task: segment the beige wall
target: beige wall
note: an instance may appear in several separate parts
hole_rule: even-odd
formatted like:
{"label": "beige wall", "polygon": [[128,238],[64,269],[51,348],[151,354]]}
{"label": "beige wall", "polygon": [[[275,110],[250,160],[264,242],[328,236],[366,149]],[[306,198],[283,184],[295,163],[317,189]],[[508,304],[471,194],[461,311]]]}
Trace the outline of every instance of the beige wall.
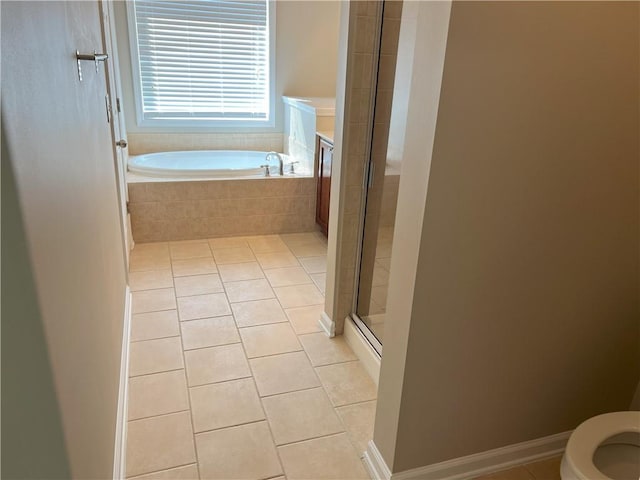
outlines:
{"label": "beige wall", "polygon": [[[108,478],[112,476],[126,278],[111,139],[105,111],[105,77],[103,68],[97,74],[92,64],[85,65],[83,83],[78,81],[74,51],[102,50],[97,2],[2,2],[2,116],[18,193],[37,295],[71,471],[72,478]],[[22,337],[25,343],[20,347],[42,357],[42,345]],[[47,378],[30,377],[25,367],[23,382],[46,382]],[[30,320],[25,311],[24,328],[28,328]],[[13,414],[3,409],[3,417]],[[34,451],[34,462],[40,461]]]}
{"label": "beige wall", "polygon": [[[129,40],[128,34],[125,2],[115,2],[115,10],[118,38],[119,59],[122,78],[124,100],[127,128],[130,133],[153,132],[162,132],[175,133],[184,132],[209,133],[218,131],[237,132],[283,132],[283,110],[282,95],[316,97],[335,97],[340,1],[306,0],[281,0],[274,3],[276,7],[276,87],[275,109],[276,121],[274,128],[241,129],[237,128],[155,128],[137,126],[135,114]],[[179,134],[176,141],[181,142]]]}
{"label": "beige wall", "polygon": [[25,235],[8,146],[2,129],[2,160],[1,164],[2,196],[2,325],[2,465],[1,476],[8,479],[69,478],[69,467],[62,429],[59,407],[54,389],[52,373],[47,350],[30,261],[28,255]]}
{"label": "beige wall", "polygon": [[[431,168],[422,178],[429,179],[411,311],[403,311],[398,302],[402,294],[393,285],[401,258],[392,260],[389,308],[408,331],[405,338],[395,338],[393,344],[408,341],[407,349],[391,347],[385,337],[375,438],[388,464],[396,472],[569,430],[594,414],[628,408],[636,388],[639,370],[638,318],[639,228],[638,3],[453,2]],[[406,178],[421,170],[415,161],[432,153],[405,150],[399,197],[408,195]],[[422,144],[425,133],[416,129],[409,111],[404,147]],[[410,103],[426,108],[424,86],[413,82]],[[407,243],[398,241],[408,227],[398,219],[394,241],[394,257]],[[405,363],[401,382],[387,366]],[[415,55],[426,45],[418,35]],[[397,418],[395,426],[386,419]]]}

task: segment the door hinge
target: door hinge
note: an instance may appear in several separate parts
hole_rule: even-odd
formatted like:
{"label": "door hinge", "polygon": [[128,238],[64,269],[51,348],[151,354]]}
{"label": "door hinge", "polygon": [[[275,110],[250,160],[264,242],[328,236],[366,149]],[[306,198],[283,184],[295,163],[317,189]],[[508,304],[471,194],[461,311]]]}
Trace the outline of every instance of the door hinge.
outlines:
{"label": "door hinge", "polygon": [[130,205],[129,201],[126,201],[126,213],[128,214],[132,213],[130,211]]}
{"label": "door hinge", "polygon": [[107,123],[110,123],[111,121],[111,109],[110,98],[108,94],[106,95],[105,96],[105,103],[107,119]]}
{"label": "door hinge", "polygon": [[116,100],[116,108],[118,113],[120,113],[122,112],[121,107],[121,101],[119,97],[117,97]]}

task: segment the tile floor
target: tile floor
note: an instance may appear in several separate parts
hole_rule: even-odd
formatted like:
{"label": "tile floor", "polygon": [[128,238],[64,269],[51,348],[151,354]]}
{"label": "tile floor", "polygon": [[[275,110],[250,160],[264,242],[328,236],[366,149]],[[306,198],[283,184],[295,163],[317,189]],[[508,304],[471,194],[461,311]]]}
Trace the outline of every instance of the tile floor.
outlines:
{"label": "tile floor", "polygon": [[473,480],[560,480],[560,468],[561,456],[557,456],[552,458],[515,467],[510,469],[485,476],[479,477]]}
{"label": "tile floor", "polygon": [[127,463],[127,478],[146,479],[368,479],[360,457],[372,435],[375,412],[376,388],[343,338],[328,339],[316,323],[323,308],[326,270],[326,241],[318,232],[147,244],[137,244],[131,255],[130,280],[133,296],[133,314],[131,331]]}

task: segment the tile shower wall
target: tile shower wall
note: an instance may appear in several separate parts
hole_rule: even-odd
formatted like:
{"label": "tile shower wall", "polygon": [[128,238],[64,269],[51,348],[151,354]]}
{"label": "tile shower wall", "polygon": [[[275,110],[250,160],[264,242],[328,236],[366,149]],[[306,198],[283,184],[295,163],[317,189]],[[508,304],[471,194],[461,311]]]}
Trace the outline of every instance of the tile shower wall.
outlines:
{"label": "tile shower wall", "polygon": [[[343,140],[340,153],[341,189],[339,200],[337,227],[339,247],[336,256],[335,289],[332,295],[328,295],[325,310],[335,323],[336,334],[342,332],[345,318],[351,313],[355,294],[354,290],[362,198],[362,187],[370,138],[368,133],[370,117],[374,106],[370,96],[374,75],[378,74],[378,82],[386,86],[390,77],[392,83],[396,64],[385,56],[397,49],[397,40],[394,45],[393,37],[397,38],[402,8],[402,1],[385,0],[384,5],[384,18],[383,31],[378,31],[381,27],[382,3],[373,1],[351,2],[349,15],[348,66],[346,82],[346,97],[350,102],[345,106],[343,124]],[[387,117],[390,110],[391,92],[384,92],[387,96],[379,99],[382,103],[377,112],[375,123],[378,128],[374,134],[372,153],[386,151],[388,123],[381,120],[382,116]],[[378,32],[382,36],[381,55],[378,59]],[[392,212],[387,212],[385,217],[390,217]]]}
{"label": "tile shower wall", "polygon": [[131,215],[132,231],[135,242],[151,242],[211,238],[223,236],[303,232],[315,230],[315,180],[309,177],[285,178],[168,182],[129,183],[129,206]]}
{"label": "tile shower wall", "polygon": [[217,133],[213,134],[209,133],[128,133],[129,151],[130,155],[168,151],[195,150],[239,150],[272,151],[283,152],[283,133]]}

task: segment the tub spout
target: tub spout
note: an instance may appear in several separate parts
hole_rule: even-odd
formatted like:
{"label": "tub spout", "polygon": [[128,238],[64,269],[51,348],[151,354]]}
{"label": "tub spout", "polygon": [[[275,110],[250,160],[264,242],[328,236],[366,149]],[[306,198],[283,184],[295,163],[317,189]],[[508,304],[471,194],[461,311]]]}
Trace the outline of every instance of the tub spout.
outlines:
{"label": "tub spout", "polygon": [[284,165],[282,156],[278,153],[273,151],[267,153],[266,157],[266,161],[269,162],[272,156],[274,156],[278,159],[279,163],[279,168],[278,172],[280,176],[284,176]]}

